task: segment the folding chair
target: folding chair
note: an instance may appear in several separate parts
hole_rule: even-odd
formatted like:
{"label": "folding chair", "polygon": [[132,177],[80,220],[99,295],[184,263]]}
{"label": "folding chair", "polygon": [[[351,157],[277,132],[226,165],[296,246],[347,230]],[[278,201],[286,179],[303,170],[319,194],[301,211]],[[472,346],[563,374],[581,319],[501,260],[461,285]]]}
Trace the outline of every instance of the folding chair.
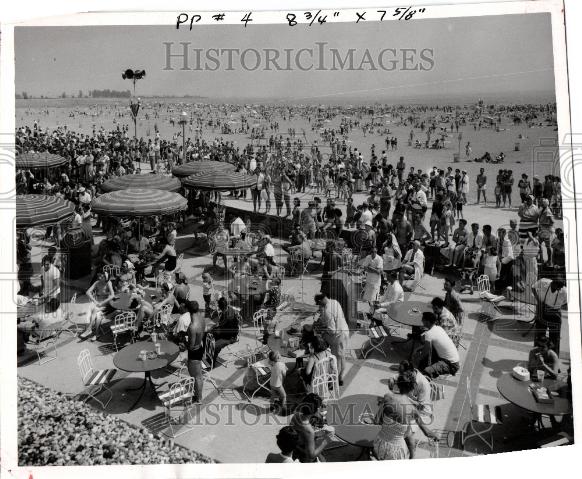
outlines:
{"label": "folding chair", "polygon": [[35,337],[30,337],[26,344],[28,348],[33,350],[37,355],[40,366],[58,358],[57,357],[56,342],[61,331],[54,329],[49,330],[36,330],[34,331],[40,335]]}
{"label": "folding chair", "polygon": [[[465,429],[461,433],[461,441],[463,449],[468,439],[475,437],[480,438],[490,449],[493,453],[493,436],[491,432],[494,426],[502,424],[503,419],[498,406],[494,406],[487,404],[474,404],[471,397],[470,382],[470,378],[467,376],[466,385],[466,396],[469,402],[471,417]],[[475,428],[474,423],[484,424],[486,427],[481,430]],[[489,441],[484,435],[489,434]]]}
{"label": "folding chair", "polygon": [[[189,422],[193,420],[191,409],[195,392],[195,382],[194,378],[189,377],[180,380],[172,384],[168,390],[158,395],[165,409],[165,416],[168,421],[171,433],[171,437],[174,438],[192,429],[192,427],[184,427],[182,431],[178,434],[176,432],[179,426],[188,426]],[[178,416],[173,415],[172,412],[181,412]]]}
{"label": "folding chair", "polygon": [[[89,350],[85,349],[79,355],[77,361],[79,370],[83,384],[85,388],[84,394],[89,398],[93,399],[99,403],[104,410],[111,400],[113,395],[108,386],[112,380],[118,369],[109,369],[95,370],[94,368]],[[108,401],[105,404],[95,396],[105,391],[108,392],[110,396]]]}
{"label": "folding chair", "polygon": [[478,291],[481,302],[481,308],[480,315],[490,321],[496,320],[502,313],[498,306],[500,302],[506,299],[504,296],[499,296],[495,295],[490,292],[490,278],[486,275],[481,275],[477,280]]}
{"label": "folding chair", "polygon": [[366,350],[363,345],[361,352],[364,359],[367,359],[368,354],[373,350],[375,350],[381,353],[387,360],[387,356],[385,352],[382,347],[386,339],[389,335],[384,326],[380,325],[382,326],[371,327],[368,332],[369,342],[370,347]]}
{"label": "folding chair", "polygon": [[[243,386],[243,393],[247,398],[248,401],[251,402],[258,391],[262,389],[270,393],[270,389],[269,385],[271,376],[271,371],[269,367],[264,360],[263,360],[250,364],[249,368],[251,373],[248,377]],[[248,383],[253,379],[255,380],[258,387],[255,389],[250,397],[249,396],[246,391]]]}
{"label": "folding chair", "polygon": [[331,355],[321,360],[316,362],[313,369],[313,374],[310,388],[310,392],[320,395],[325,405],[332,401],[338,401],[340,394],[338,376],[337,360],[335,356]]}
{"label": "folding chair", "polygon": [[114,323],[111,327],[111,331],[113,335],[114,345],[118,352],[117,337],[123,334],[130,333],[131,337],[131,342],[133,342],[135,338],[136,328],[136,314],[131,311],[118,314],[114,319]]}

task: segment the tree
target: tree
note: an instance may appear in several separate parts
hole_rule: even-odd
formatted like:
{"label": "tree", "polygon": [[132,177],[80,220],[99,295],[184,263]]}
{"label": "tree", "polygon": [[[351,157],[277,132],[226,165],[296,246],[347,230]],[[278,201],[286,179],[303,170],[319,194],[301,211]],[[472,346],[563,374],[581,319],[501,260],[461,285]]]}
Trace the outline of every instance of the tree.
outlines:
{"label": "tree", "polygon": [[28,99],[28,95],[27,92],[22,92],[22,98],[24,99]]}
{"label": "tree", "polygon": [[78,98],[83,98],[83,94],[82,90],[79,90],[78,94]]}

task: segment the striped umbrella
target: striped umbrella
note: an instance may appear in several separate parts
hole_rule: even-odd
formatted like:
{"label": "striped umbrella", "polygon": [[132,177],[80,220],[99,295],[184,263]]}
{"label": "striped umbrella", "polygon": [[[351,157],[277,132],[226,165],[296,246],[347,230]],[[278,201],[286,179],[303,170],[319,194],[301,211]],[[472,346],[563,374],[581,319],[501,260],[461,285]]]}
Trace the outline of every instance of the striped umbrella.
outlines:
{"label": "striped umbrella", "polygon": [[161,190],[149,189],[125,189],[106,193],[93,200],[92,205],[92,210],[99,214],[114,216],[132,216],[130,217],[165,215],[176,213],[187,209],[187,200],[180,194]]}
{"label": "striped umbrella", "polygon": [[38,153],[36,152],[26,152],[16,156],[16,169],[48,169],[58,167],[68,163],[68,159],[58,155],[45,152]]}
{"label": "striped umbrella", "polygon": [[238,172],[227,172],[209,171],[194,174],[182,179],[183,186],[199,190],[206,190],[223,191],[236,190],[253,187],[257,184],[257,175],[250,175]]}
{"label": "striped umbrella", "polygon": [[177,166],[172,169],[172,174],[177,177],[181,178],[189,176],[196,173],[208,171],[218,171],[222,172],[227,171],[234,171],[235,167],[233,164],[225,162],[215,161],[192,161],[181,165]]}
{"label": "striped umbrella", "polygon": [[37,195],[29,194],[31,195],[18,195],[16,198],[16,212],[17,228],[22,228],[59,223],[70,218],[74,212],[74,204],[57,196]]}
{"label": "striped umbrella", "polygon": [[138,174],[134,174],[111,178],[102,184],[102,188],[104,192],[108,192],[129,189],[151,189],[168,191],[173,192],[178,192],[182,186],[178,178],[154,174],[146,174],[142,175]]}

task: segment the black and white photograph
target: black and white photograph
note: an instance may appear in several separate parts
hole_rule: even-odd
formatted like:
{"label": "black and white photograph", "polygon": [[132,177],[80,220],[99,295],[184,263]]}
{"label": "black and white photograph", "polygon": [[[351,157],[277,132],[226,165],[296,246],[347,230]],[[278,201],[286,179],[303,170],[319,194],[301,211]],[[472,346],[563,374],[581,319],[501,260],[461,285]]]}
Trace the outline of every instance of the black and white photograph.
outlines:
{"label": "black and white photograph", "polygon": [[[12,155],[12,170],[3,171],[2,226],[8,243],[4,265],[14,263],[2,283],[2,348],[13,386],[3,392],[3,442],[12,434],[12,447],[2,446],[3,462],[26,471],[41,466],[398,462],[421,459],[427,473],[435,460],[575,448],[575,387],[580,369],[580,326],[575,181],[562,2],[542,1],[448,6],[397,6],[345,9],[335,7],[263,11],[180,10],[141,17],[125,13],[87,14],[13,24],[2,34],[2,116],[2,161]],[[278,467],[276,477],[286,476],[286,465]]]}

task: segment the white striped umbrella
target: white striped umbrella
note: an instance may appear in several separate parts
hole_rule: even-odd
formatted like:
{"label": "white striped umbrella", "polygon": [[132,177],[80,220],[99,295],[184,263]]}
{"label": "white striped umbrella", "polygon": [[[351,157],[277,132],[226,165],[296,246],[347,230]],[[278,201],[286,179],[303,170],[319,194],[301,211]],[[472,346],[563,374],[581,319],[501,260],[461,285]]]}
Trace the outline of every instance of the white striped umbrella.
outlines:
{"label": "white striped umbrella", "polygon": [[61,222],[71,218],[74,211],[74,204],[61,198],[54,196],[29,194],[31,195],[18,195],[16,198],[16,212],[17,228],[26,228],[36,226],[53,224]]}
{"label": "white striped umbrella", "polygon": [[181,183],[177,178],[155,174],[134,174],[132,175],[126,175],[112,178],[103,183],[102,186],[103,191],[108,192],[130,189],[153,189],[174,192],[178,192],[181,187]]}
{"label": "white striped umbrella", "polygon": [[193,174],[206,171],[234,171],[235,165],[226,162],[216,161],[192,161],[182,165],[178,165],[172,169],[172,174],[175,176],[180,178],[187,177]]}
{"label": "white striped umbrella", "polygon": [[93,200],[92,205],[92,209],[95,213],[112,216],[128,216],[132,217],[147,216],[153,216],[173,214],[187,209],[187,200],[180,194],[161,190],[149,189],[125,189],[106,193]]}
{"label": "white striped umbrella", "polygon": [[26,152],[16,156],[16,169],[48,169],[58,167],[68,163],[68,159],[58,155],[47,152]]}
{"label": "white striped umbrella", "polygon": [[257,175],[250,175],[238,172],[210,171],[192,174],[186,178],[182,178],[182,183],[184,187],[200,190],[226,191],[243,189],[252,187],[257,184]]}

